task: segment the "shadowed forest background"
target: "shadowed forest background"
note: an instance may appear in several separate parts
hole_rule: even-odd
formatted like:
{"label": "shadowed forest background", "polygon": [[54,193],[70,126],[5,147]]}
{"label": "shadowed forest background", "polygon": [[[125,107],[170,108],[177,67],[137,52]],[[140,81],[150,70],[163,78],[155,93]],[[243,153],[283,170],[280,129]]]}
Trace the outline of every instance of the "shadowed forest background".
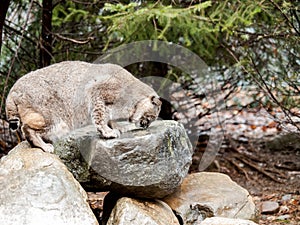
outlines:
{"label": "shadowed forest background", "polygon": [[[225,134],[225,139],[217,158],[209,170],[224,172],[240,183],[261,199],[278,199],[287,193],[294,194],[297,202],[287,202],[291,216],[290,220],[291,224],[299,219],[299,205],[300,143],[299,135],[300,127],[300,2],[292,0],[216,0],[205,1],[187,0],[136,1],[38,0],[2,0],[0,10],[0,54],[1,135],[1,155],[5,155],[18,141],[7,129],[5,114],[5,99],[11,87],[19,77],[31,71],[65,60],[79,60],[93,62],[107,51],[123,44],[145,40],[159,40],[181,45],[199,56],[208,66],[210,73],[215,76],[220,87],[222,99],[225,103],[220,111],[223,119],[229,119]],[[125,68],[137,76],[161,76],[183,84],[186,89],[190,91],[196,106],[201,106],[201,110],[196,116],[200,128],[203,118],[209,118],[215,111],[215,105],[204,103],[205,94],[199,92],[191,75],[183,72],[169,65],[155,62],[141,62]],[[191,172],[196,170],[209,135],[209,130],[200,129],[198,143]],[[164,103],[161,117],[168,119],[176,119],[175,110],[170,104]],[[277,214],[273,217],[262,219],[261,224],[275,223]],[[285,138],[275,139],[280,136]]]}
{"label": "shadowed forest background", "polygon": [[[124,44],[142,40],[161,40],[178,44],[189,49],[201,57],[211,70],[219,74],[219,81],[228,92],[228,96],[238,89],[253,86],[257,87],[258,91],[264,93],[263,98],[253,91],[254,101],[250,103],[254,106],[261,104],[268,107],[275,106],[280,106],[288,116],[293,114],[293,109],[299,105],[299,42],[300,28],[299,3],[295,1],[278,1],[274,0],[258,1],[151,1],[52,1],[48,0],[40,1],[21,1],[3,0],[0,14],[1,50],[1,96],[2,102],[1,106],[3,111],[5,96],[14,82],[21,76],[33,70],[58,62],[66,60],[82,60],[92,62],[100,56],[107,50]],[[157,65],[149,63],[136,68],[144,71],[143,75],[157,73],[161,76],[173,75],[173,79],[178,79],[182,74],[166,65]]]}

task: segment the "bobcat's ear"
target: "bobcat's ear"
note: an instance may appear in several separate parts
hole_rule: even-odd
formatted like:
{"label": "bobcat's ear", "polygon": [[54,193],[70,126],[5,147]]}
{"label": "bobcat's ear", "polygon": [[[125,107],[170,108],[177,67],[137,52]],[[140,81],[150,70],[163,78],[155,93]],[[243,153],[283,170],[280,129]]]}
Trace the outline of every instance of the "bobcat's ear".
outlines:
{"label": "bobcat's ear", "polygon": [[159,97],[153,96],[151,98],[152,104],[156,105],[157,106],[161,106],[162,103]]}

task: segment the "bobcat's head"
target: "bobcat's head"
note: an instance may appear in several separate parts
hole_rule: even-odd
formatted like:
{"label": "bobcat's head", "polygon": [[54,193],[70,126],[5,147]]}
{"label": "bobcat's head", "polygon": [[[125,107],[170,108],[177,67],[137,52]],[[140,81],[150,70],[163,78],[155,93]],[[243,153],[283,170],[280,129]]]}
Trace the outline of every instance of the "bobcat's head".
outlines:
{"label": "bobcat's head", "polygon": [[161,108],[161,104],[162,104],[158,96],[151,96],[149,97],[144,99],[140,101],[136,104],[133,112],[129,119],[129,121],[135,123],[137,127],[138,126],[144,128],[148,128],[151,123],[155,120],[156,120],[159,114]]}

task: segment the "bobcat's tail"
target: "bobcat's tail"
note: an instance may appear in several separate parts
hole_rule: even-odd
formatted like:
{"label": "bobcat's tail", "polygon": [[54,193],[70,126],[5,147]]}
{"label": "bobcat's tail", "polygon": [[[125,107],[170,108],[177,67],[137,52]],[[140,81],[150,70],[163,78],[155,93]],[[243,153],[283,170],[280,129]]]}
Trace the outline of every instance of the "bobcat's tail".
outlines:
{"label": "bobcat's tail", "polygon": [[20,127],[20,119],[18,111],[18,108],[14,100],[12,95],[11,97],[10,93],[7,97],[6,102],[6,113],[7,119],[9,123],[9,128],[13,131],[17,131]]}

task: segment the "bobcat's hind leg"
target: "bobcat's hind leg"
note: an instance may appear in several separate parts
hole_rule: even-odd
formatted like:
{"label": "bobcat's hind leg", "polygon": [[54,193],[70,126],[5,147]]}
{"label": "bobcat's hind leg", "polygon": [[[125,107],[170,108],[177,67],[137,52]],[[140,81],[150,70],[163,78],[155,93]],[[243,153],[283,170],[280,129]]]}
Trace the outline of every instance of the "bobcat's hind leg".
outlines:
{"label": "bobcat's hind leg", "polygon": [[22,126],[22,131],[26,139],[30,144],[31,146],[40,148],[44,151],[47,152],[52,153],[54,152],[54,148],[52,144],[48,143],[45,143],[41,137],[38,133],[38,131],[31,128],[26,124]]}
{"label": "bobcat's hind leg", "polygon": [[43,116],[39,113],[34,110],[30,107],[24,107],[23,105],[19,105],[19,109],[20,119],[22,124],[21,129],[26,140],[34,147],[38,147],[42,149],[43,151],[52,153],[53,151],[54,153],[54,148],[52,144],[45,143],[43,139],[42,138],[40,133],[44,131],[47,126],[46,122]]}

